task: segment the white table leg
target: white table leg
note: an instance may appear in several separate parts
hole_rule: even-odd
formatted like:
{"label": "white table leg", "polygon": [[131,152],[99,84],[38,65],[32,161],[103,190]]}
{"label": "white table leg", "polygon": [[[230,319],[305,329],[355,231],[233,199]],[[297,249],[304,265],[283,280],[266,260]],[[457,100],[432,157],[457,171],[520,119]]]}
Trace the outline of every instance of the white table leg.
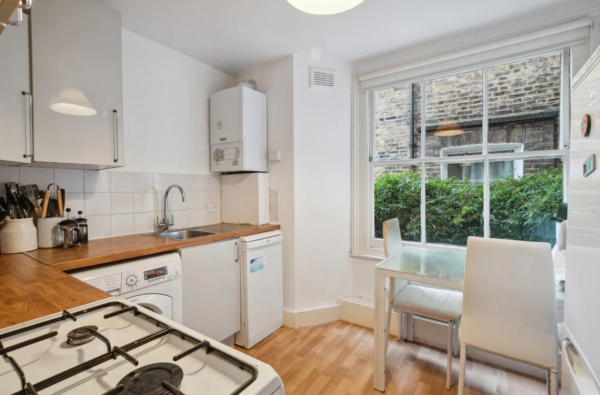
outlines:
{"label": "white table leg", "polygon": [[387,354],[387,350],[389,342],[389,335],[391,327],[392,308],[392,304],[395,293],[395,282],[394,278],[390,278],[386,303],[387,307],[386,326],[386,342],[385,349]]}
{"label": "white table leg", "polygon": [[386,368],[385,364],[386,354],[387,335],[386,326],[386,307],[388,307],[386,302],[385,281],[385,275],[375,266],[375,321],[374,329],[375,339],[374,362],[374,388],[379,391],[384,392],[386,388]]}
{"label": "white table leg", "polygon": [[452,361],[453,342],[454,328],[454,321],[450,321],[448,324],[447,341],[447,361],[446,384],[446,389],[449,390],[451,385]]}
{"label": "white table leg", "polygon": [[459,319],[455,321],[454,326],[454,341],[453,339],[454,345],[453,350],[453,354],[455,357],[459,356],[459,335],[460,319]]}

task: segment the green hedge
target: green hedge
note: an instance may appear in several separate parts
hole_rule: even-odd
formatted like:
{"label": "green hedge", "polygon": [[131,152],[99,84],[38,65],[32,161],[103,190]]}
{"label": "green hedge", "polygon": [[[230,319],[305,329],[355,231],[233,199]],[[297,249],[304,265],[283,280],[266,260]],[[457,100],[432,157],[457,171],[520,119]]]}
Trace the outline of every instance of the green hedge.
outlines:
{"label": "green hedge", "polygon": [[[491,237],[527,241],[543,241],[555,244],[555,224],[549,220],[558,210],[558,206],[562,202],[563,176],[562,166],[550,171],[542,170],[534,174],[527,174],[519,178],[508,177],[490,184],[490,229]],[[429,178],[426,181],[426,222],[428,242],[458,245],[466,245],[468,236],[483,236],[483,186],[469,183],[465,180]],[[385,220],[397,217],[400,222],[403,239],[417,241],[421,239],[421,174],[417,172],[405,171],[397,174],[387,173],[379,175],[375,182],[375,235],[382,238],[382,224]]]}

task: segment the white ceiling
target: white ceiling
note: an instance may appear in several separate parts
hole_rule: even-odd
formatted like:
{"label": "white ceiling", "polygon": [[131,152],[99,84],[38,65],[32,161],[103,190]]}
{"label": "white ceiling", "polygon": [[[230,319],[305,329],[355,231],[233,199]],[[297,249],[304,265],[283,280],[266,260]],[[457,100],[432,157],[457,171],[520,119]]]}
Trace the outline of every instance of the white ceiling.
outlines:
{"label": "white ceiling", "polygon": [[472,29],[479,29],[521,18],[526,26],[530,17],[531,23],[549,22],[542,16],[564,17],[600,5],[600,0],[366,0],[356,8],[338,15],[320,16],[306,14],[294,8],[285,0],[100,0],[122,12],[122,23],[125,28],[168,46],[228,73],[235,74],[286,55],[311,52],[326,58],[352,61]]}

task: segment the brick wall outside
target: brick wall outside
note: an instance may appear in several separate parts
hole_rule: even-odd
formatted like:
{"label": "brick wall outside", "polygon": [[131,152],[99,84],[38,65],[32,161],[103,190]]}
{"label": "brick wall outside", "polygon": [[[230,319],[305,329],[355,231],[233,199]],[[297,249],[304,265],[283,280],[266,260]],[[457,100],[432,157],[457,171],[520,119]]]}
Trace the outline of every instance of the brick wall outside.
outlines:
{"label": "brick wall outside", "polygon": [[[489,143],[522,143],[524,151],[554,150],[559,148],[559,124],[561,55],[554,55],[488,68]],[[426,151],[427,157],[439,157],[443,148],[482,144],[483,80],[483,71],[474,71],[428,81],[426,85],[427,103],[427,147]],[[375,92],[375,134],[374,138],[375,154],[374,160],[410,159],[409,139],[410,135],[410,86],[391,88]],[[420,158],[421,94],[421,83],[415,83],[413,92],[414,100],[414,158]],[[455,137],[443,137],[433,136],[436,129],[457,122],[465,133]],[[538,167],[533,161],[528,161],[524,172],[536,172],[540,168],[552,167],[548,161],[540,162]],[[429,176],[439,176],[438,172],[433,168],[427,172]],[[377,173],[387,170],[379,169]]]}

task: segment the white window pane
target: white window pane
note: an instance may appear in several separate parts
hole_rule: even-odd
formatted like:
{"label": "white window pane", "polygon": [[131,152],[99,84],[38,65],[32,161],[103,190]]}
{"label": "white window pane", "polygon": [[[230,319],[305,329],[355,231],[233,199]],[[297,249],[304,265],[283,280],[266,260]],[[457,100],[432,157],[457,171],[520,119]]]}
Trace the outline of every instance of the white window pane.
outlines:
{"label": "white window pane", "polygon": [[412,241],[421,241],[421,166],[396,165],[394,166],[375,166],[374,171],[375,175],[374,192],[374,237],[383,238],[382,227],[383,222],[395,218],[399,219],[401,232],[403,240]]}
{"label": "white window pane", "polygon": [[[563,200],[563,167],[561,159],[536,159],[515,161],[511,164],[515,172],[490,182],[490,237],[515,240],[546,242],[554,245],[556,241],[556,224],[549,219],[558,212],[558,208]],[[490,162],[490,168],[497,163],[504,164],[508,162]]]}
{"label": "white window pane", "polygon": [[488,143],[519,143],[523,145],[523,151],[539,151],[559,149],[560,127],[561,58],[561,54],[556,54],[488,68],[488,116],[489,122]]}
{"label": "white window pane", "polygon": [[[374,161],[420,158],[420,134],[415,128],[420,124],[421,92],[421,83],[414,83],[412,87],[413,95],[412,110],[411,114],[411,85],[395,87],[374,92],[374,114],[375,118],[374,137]],[[411,116],[413,120],[411,129]]]}
{"label": "white window pane", "polygon": [[461,147],[482,144],[483,96],[483,70],[463,73],[426,81],[426,157],[441,157],[442,149],[450,147]]}
{"label": "white window pane", "polygon": [[[465,167],[465,163],[443,164],[426,164],[426,237],[427,243],[448,244],[453,245],[466,246],[468,236],[483,236],[483,187],[482,182],[471,182],[471,176],[474,181],[483,175],[483,163],[477,162]],[[455,173],[460,173],[463,178],[447,177],[446,168]]]}

